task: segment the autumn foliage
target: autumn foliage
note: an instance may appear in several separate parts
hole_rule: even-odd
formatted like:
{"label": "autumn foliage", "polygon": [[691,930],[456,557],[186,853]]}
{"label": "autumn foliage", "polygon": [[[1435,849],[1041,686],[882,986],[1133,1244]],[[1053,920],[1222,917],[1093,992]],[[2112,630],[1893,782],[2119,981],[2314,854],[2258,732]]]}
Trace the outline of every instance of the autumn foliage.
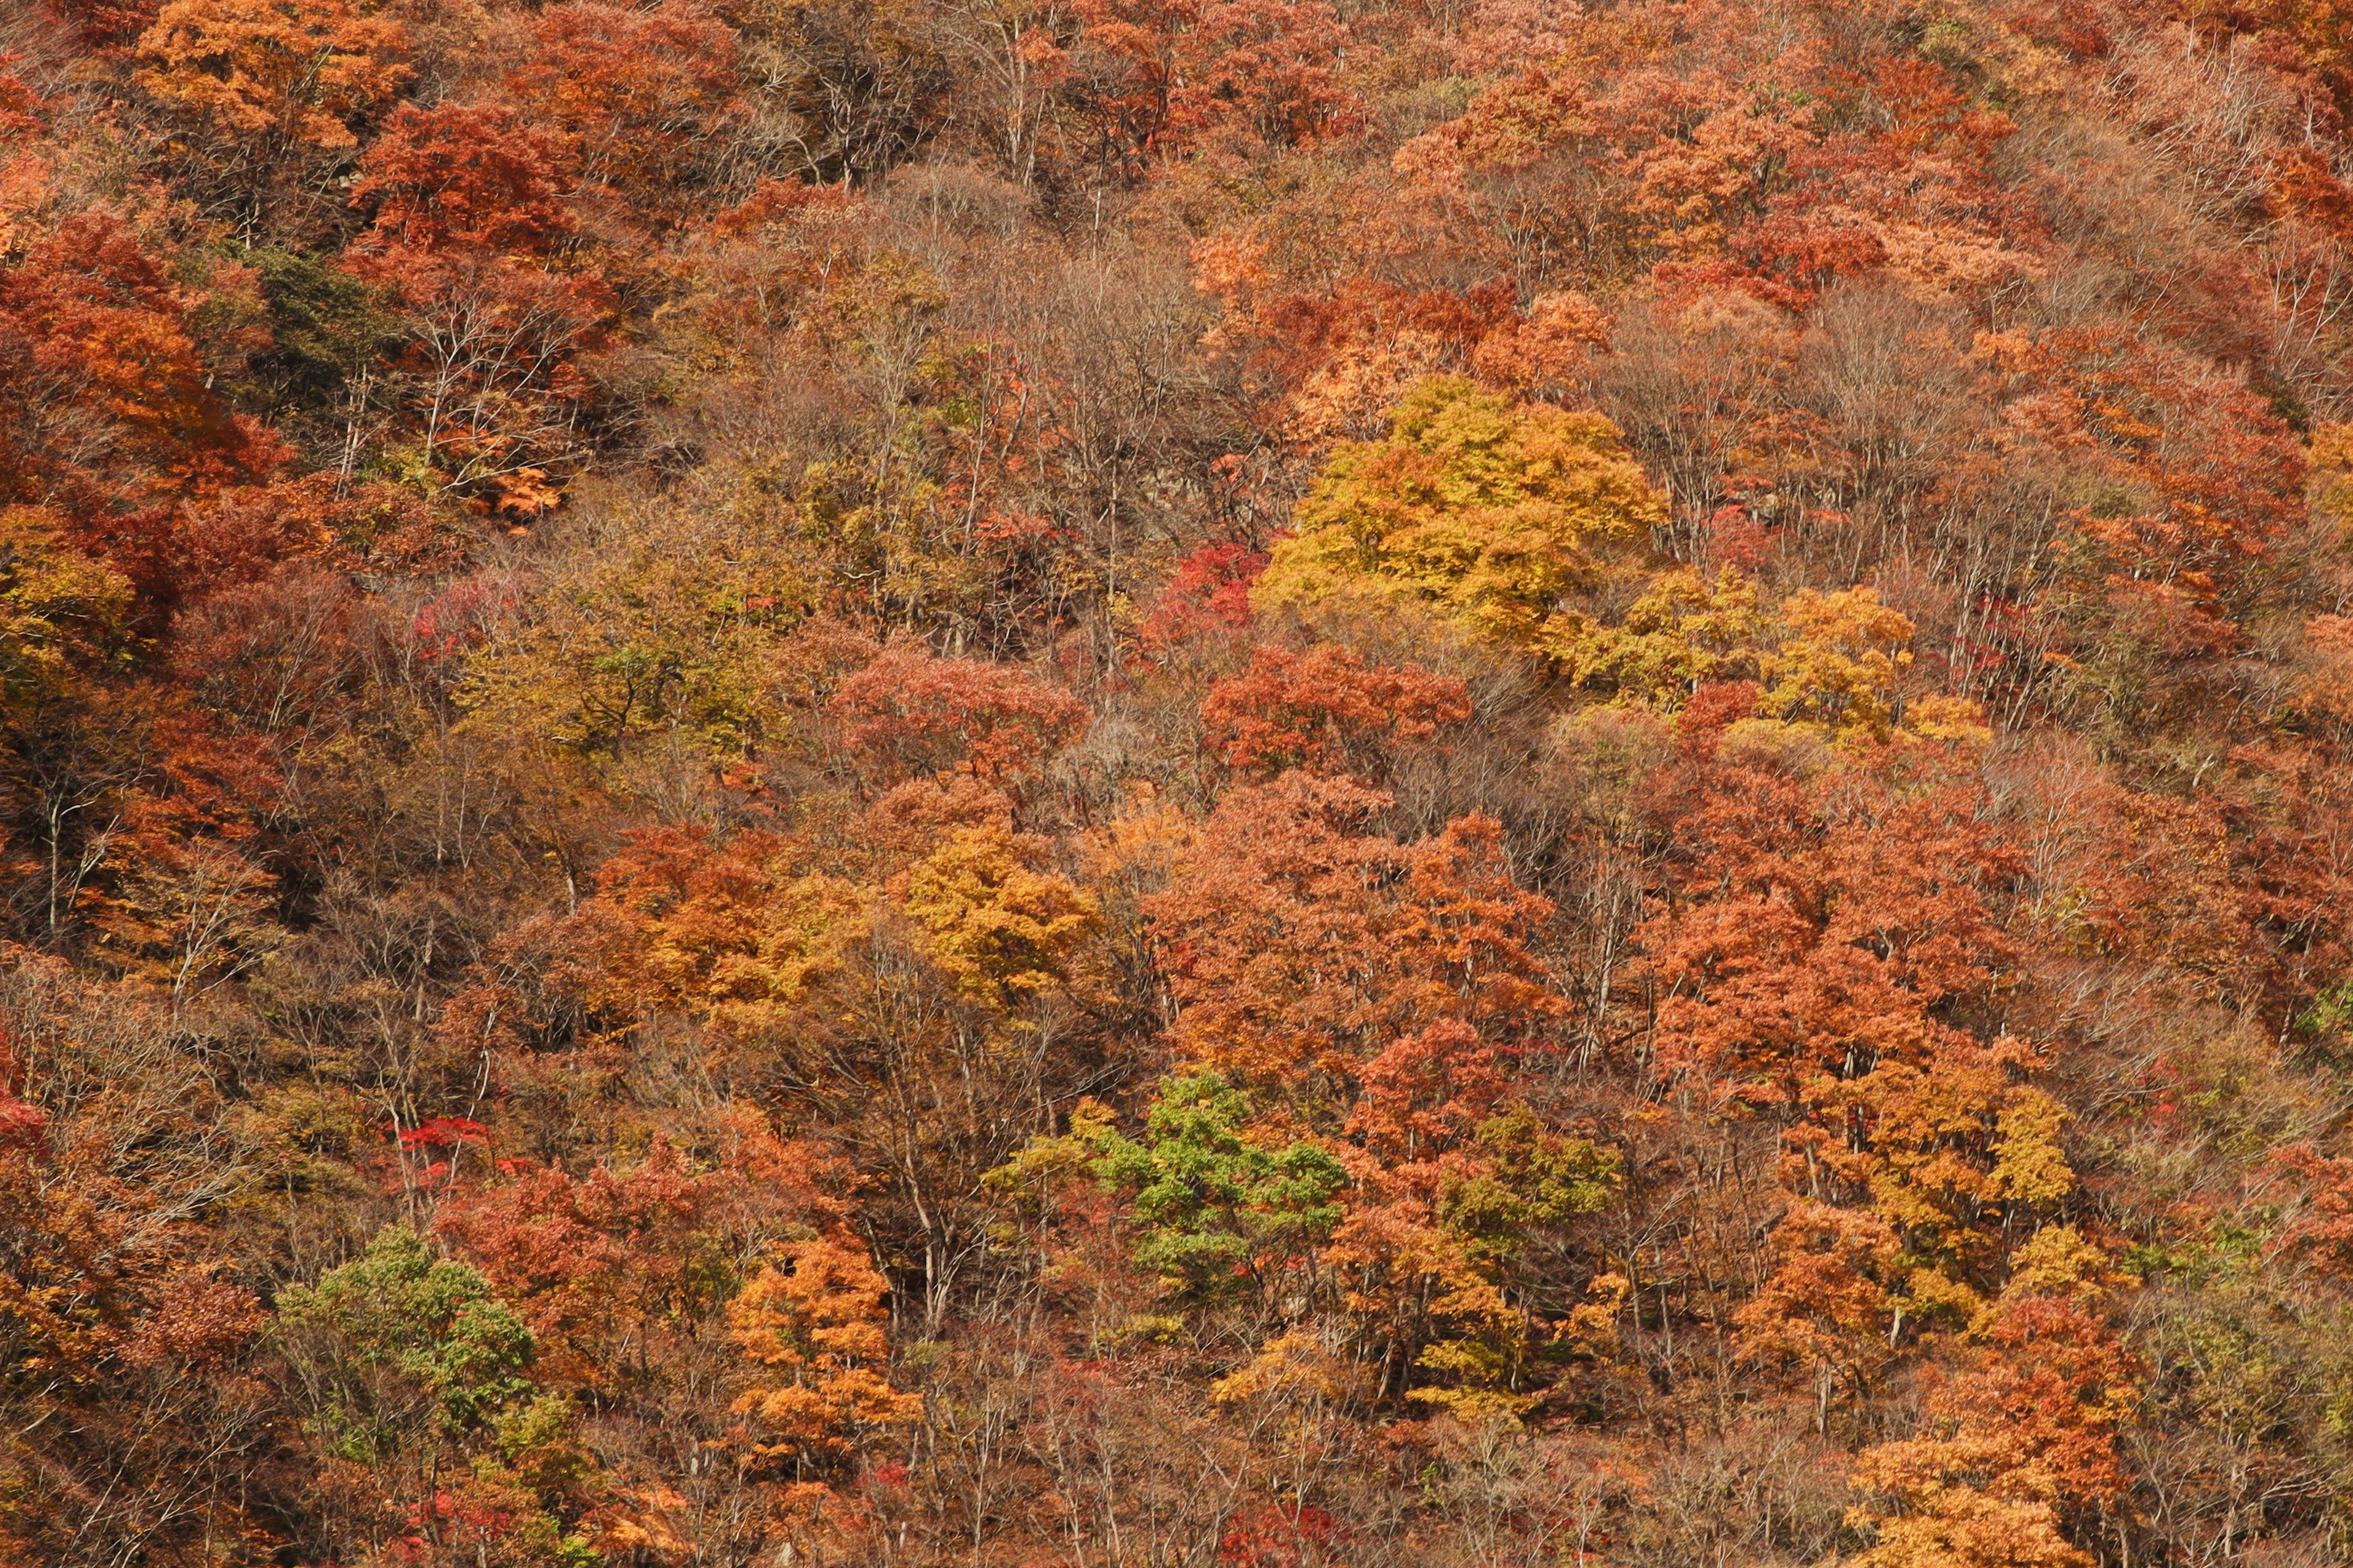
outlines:
{"label": "autumn foliage", "polygon": [[0,20],[0,1562],[70,1568],[2295,1568],[2345,1559],[2353,1491],[2353,21],[2332,3],[2142,0],[27,0]]}

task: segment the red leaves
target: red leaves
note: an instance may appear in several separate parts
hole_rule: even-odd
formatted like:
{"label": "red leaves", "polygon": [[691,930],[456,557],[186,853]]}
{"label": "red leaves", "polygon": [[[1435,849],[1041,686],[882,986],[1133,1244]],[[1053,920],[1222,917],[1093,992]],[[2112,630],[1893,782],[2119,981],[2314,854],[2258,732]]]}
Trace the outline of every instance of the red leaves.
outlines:
{"label": "red leaves", "polygon": [[1217,1560],[1227,1568],[1303,1568],[1326,1560],[1326,1554],[1344,1545],[1345,1531],[1325,1510],[1303,1504],[1271,1505],[1255,1506],[1240,1513],[1219,1542]]}
{"label": "red leaves", "polygon": [[29,1104],[11,1093],[0,1092],[0,1155],[16,1154],[37,1159],[46,1153],[48,1114],[37,1106]]}
{"label": "red leaves", "polygon": [[287,456],[281,443],[250,419],[232,413],[212,391],[189,317],[202,298],[184,289],[125,222],[100,212],[71,214],[0,270],[0,500],[47,505],[67,513],[82,542],[121,563],[149,595],[170,595],[174,513],[184,502],[266,478]]}
{"label": "red leaves", "polygon": [[1206,543],[1181,561],[1139,629],[1137,641],[1147,654],[1162,657],[1197,637],[1221,631],[1229,632],[1247,627],[1250,619],[1249,587],[1268,563],[1267,553],[1233,542]]}
{"label": "red leaves", "polygon": [[[622,1171],[601,1165],[580,1179],[554,1167],[530,1172],[498,1186],[455,1198],[445,1205],[437,1229],[476,1262],[531,1328],[555,1377],[607,1388],[624,1373],[615,1356],[625,1339],[685,1322],[718,1305],[709,1295],[720,1282],[712,1267],[735,1233],[765,1207],[790,1211],[806,1190],[778,1180],[785,1172],[764,1160],[755,1173],[739,1165],[703,1171],[691,1170],[666,1141],[657,1138],[641,1161]],[[746,1190],[755,1174],[767,1190]]]}
{"label": "red leaves", "polygon": [[487,1129],[479,1121],[468,1118],[442,1116],[433,1118],[417,1126],[398,1131],[398,1143],[405,1152],[421,1149],[455,1150],[469,1144],[487,1143],[490,1136]]}

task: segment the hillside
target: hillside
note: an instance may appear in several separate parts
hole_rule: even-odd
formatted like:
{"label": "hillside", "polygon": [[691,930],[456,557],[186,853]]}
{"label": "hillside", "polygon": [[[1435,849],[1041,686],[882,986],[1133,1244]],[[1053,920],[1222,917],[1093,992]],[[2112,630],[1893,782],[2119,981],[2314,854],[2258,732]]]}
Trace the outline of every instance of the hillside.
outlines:
{"label": "hillside", "polygon": [[2320,1568],[2353,1554],[2353,6],[2285,0],[0,0],[0,1563],[99,1568]]}

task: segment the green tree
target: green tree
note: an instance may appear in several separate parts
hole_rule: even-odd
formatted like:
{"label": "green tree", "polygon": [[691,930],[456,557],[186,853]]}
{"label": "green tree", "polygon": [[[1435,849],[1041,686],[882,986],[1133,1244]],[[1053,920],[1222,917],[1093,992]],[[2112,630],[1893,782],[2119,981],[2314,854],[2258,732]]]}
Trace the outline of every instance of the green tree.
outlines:
{"label": "green tree", "polygon": [[1249,1131],[1251,1109],[1247,1096],[1212,1071],[1165,1080],[1149,1115],[1143,1142],[1131,1141],[1104,1124],[1078,1132],[1094,1147],[1093,1173],[1106,1185],[1134,1189],[1133,1212],[1145,1229],[1135,1251],[1138,1261],[1196,1297],[1215,1297],[1248,1281],[1270,1288],[1282,1271],[1303,1265],[1343,1217],[1337,1195],[1347,1184],[1345,1171],[1329,1150],[1304,1141],[1272,1149],[1255,1140]]}
{"label": "green tree", "polygon": [[325,1273],[315,1287],[289,1289],[279,1297],[280,1331],[291,1363],[310,1395],[322,1437],[334,1454],[364,1462],[377,1462],[431,1442],[437,1434],[459,1436],[480,1427],[533,1388],[522,1373],[533,1359],[533,1337],[514,1312],[494,1296],[485,1276],[465,1263],[434,1258],[422,1237],[404,1225],[381,1230],[359,1258]]}

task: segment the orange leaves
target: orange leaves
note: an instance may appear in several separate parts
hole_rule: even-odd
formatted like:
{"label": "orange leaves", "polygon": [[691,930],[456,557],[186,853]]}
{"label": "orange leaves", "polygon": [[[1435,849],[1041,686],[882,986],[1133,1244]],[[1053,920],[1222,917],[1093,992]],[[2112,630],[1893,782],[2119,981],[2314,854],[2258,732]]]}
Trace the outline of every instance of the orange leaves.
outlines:
{"label": "orange leaves", "polygon": [[1211,818],[1199,848],[1176,884],[1146,904],[1165,952],[1178,1011],[1175,1037],[1181,1059],[1310,1100],[1350,1080],[1396,1039],[1440,1017],[1461,1021],[1497,1046],[1532,1040],[1556,1008],[1530,946],[1551,905],[1512,885],[1495,824],[1477,816],[1454,823],[1440,837],[1408,847],[1364,830],[1387,798],[1353,784],[1293,772],[1268,785],[1234,791]]}
{"label": "orange leaves", "polygon": [[585,180],[625,197],[628,209],[666,227],[680,222],[694,162],[707,141],[738,109],[733,32],[692,0],[670,0],[653,8],[632,8],[574,0],[542,10],[531,25],[531,51],[507,72],[507,88],[535,120],[567,135]]}
{"label": "orange leaves", "polygon": [[2118,616],[2155,616],[2187,654],[2221,651],[2230,646],[2241,599],[2259,582],[2254,574],[2302,516],[2306,455],[2258,395],[2242,383],[2182,353],[2113,329],[2066,329],[2034,336],[1986,334],[1978,341],[1978,356],[2005,379],[2010,447],[2014,455],[2063,461],[2109,486],[2108,495],[2074,514],[2089,558],[2077,570],[2077,594],[2109,596]]}
{"label": "orange leaves", "polygon": [[577,143],[559,131],[531,124],[508,105],[442,103],[428,110],[405,103],[363,156],[349,202],[375,217],[344,251],[351,270],[392,289],[404,308],[410,339],[388,364],[412,411],[428,469],[483,508],[526,521],[560,499],[547,477],[575,455],[577,416],[590,391],[578,360],[597,344],[612,301],[599,272],[558,272],[547,265],[548,253],[578,227],[562,190],[577,168]]}
{"label": "orange leaves", "polygon": [[1557,145],[1592,135],[1597,129],[1594,106],[1581,84],[1565,75],[1555,76],[1541,65],[1529,65],[1524,72],[1486,88],[1474,97],[1461,116],[1403,145],[1394,156],[1396,171],[1408,177],[1445,186],[1469,173],[1506,173],[1527,167]]}
{"label": "orange leaves", "polygon": [[559,180],[570,151],[559,136],[523,122],[511,106],[442,104],[427,109],[403,103],[363,155],[350,197],[353,206],[375,212],[370,229],[353,243],[353,255],[363,262],[381,257],[369,270],[396,281],[417,254],[468,249],[499,255],[542,254],[577,226],[561,198]]}
{"label": "orange leaves", "polygon": [[1525,318],[1513,318],[1482,338],[1472,353],[1472,363],[1482,380],[1518,395],[1567,402],[1597,353],[1607,349],[1609,319],[1581,294],[1546,292],[1531,302]]}
{"label": "orange leaves", "polygon": [[1902,1244],[1894,1230],[1877,1215],[1799,1199],[1782,1217],[1773,1235],[1776,1270],[1761,1290],[1736,1314],[1740,1355],[1755,1363],[1795,1362],[1810,1365],[1820,1378],[1820,1399],[1825,1408],[1833,1389],[1854,1390],[1867,1382],[1890,1358],[1884,1330],[1894,1304],[1886,1280],[1895,1272]]}
{"label": "orange leaves", "polygon": [[739,1032],[755,1034],[771,1026],[831,968],[841,939],[860,927],[863,903],[858,889],[837,878],[796,875],[785,845],[767,835],[745,832],[719,847],[700,834],[676,829],[641,834],[603,870],[604,896],[588,910],[584,931],[597,947],[606,973],[596,991],[625,1013],[674,1010],[711,1017]]}
{"label": "orange leaves", "polygon": [[937,658],[921,647],[895,647],[842,682],[830,700],[830,712],[846,726],[846,738],[855,752],[881,764],[888,776],[913,777],[963,769],[993,784],[1038,773],[1055,752],[1083,731],[1087,711],[1074,699],[1011,667],[972,660]]}
{"label": "orange leaves", "polygon": [[1356,130],[1364,108],[1340,80],[1337,68],[1352,40],[1348,26],[1332,6],[1318,0],[1204,0],[1178,45],[1183,63],[1170,96],[1178,125],[1240,132],[1279,147],[1305,144]]}
{"label": "orange leaves", "polygon": [[[1776,1232],[1776,1271],[1738,1317],[1745,1355],[1812,1368],[1818,1423],[1826,1423],[1833,1396],[1864,1396],[1912,1331],[1968,1325],[2005,1271],[2005,1245],[2018,1225],[2052,1212],[2076,1191],[2060,1141],[2065,1110],[2030,1080],[2037,1057],[2007,1036],[1981,1045],[1988,1009],[2021,955],[2001,921],[2024,861],[1985,821],[1979,788],[1850,768],[1805,786],[1772,768],[1736,763],[1737,741],[1693,734],[1696,791],[1677,805],[1700,848],[1672,904],[1640,929],[1657,986],[1657,1056],[1728,1104],[1768,1108],[1783,1123],[1781,1182],[1791,1202]],[[1717,706],[1705,688],[1685,721]]]}
{"label": "orange leaves", "polygon": [[2306,1188],[2302,1200],[2291,1212],[2274,1244],[2288,1255],[2307,1262],[2332,1279],[2353,1282],[2353,1158],[2323,1156],[2307,1142],[2274,1151],[2273,1166]]}
{"label": "orange leaves", "polygon": [[1661,1051],[1668,1061],[1716,1077],[1743,1098],[1788,1102],[1813,1074],[1858,1075],[1882,1060],[1921,1061],[1954,1037],[1947,1021],[1957,1006],[1985,995],[2014,950],[1987,902],[2021,872],[2017,856],[1976,818],[1971,796],[1959,789],[1908,799],[1881,794],[1888,785],[1863,776],[1851,781],[1852,795],[1810,805],[1791,782],[1769,773],[1736,768],[1701,784],[1691,828],[1701,848],[1689,889],[1703,895],[1691,907],[1657,913],[1641,931],[1663,994],[1660,1007]]}
{"label": "orange leaves", "polygon": [[888,1384],[887,1285],[864,1251],[839,1240],[817,1239],[785,1244],[727,1305],[729,1338],[756,1367],[754,1387],[738,1400],[734,1409],[752,1419],[751,1452],[800,1481],[839,1473],[871,1436],[916,1418],[923,1405],[919,1395],[896,1393]]}
{"label": "orange leaves", "polygon": [[1373,1154],[1387,1161],[1412,1162],[1465,1141],[1505,1091],[1509,1082],[1494,1053],[1472,1026],[1460,1018],[1439,1018],[1417,1032],[1398,1037],[1358,1070],[1361,1092],[1347,1123],[1347,1131]]}
{"label": "orange leaves", "polygon": [[140,83],[150,94],[213,129],[230,143],[276,138],[291,144],[331,150],[356,145],[355,123],[387,101],[410,73],[399,57],[406,42],[402,26],[389,17],[364,14],[345,0],[169,0],[139,42]]}
{"label": "orange leaves", "polygon": [[1361,654],[1327,643],[1297,656],[1271,644],[1259,647],[1247,674],[1217,683],[1201,707],[1205,745],[1229,768],[1271,775],[1295,767],[1312,772],[1375,773],[1377,757],[1388,746],[1430,739],[1444,725],[1461,724],[1472,717],[1467,691],[1461,680],[1398,668],[1368,668]]}
{"label": "orange leaves", "polygon": [[2074,1542],[2120,1504],[2126,1484],[2114,1438],[2137,1395],[2135,1364],[2105,1319],[2105,1258],[2069,1227],[2041,1231],[2019,1251],[2020,1272],[1969,1331],[1977,1345],[1965,1372],[1937,1385],[1929,1402],[1929,1435],[1868,1449],[1857,1477],[1893,1505],[1854,1510],[1852,1521],[1875,1526],[1879,1544],[1857,1560],[1876,1568],[2084,1568],[2094,1560]]}

